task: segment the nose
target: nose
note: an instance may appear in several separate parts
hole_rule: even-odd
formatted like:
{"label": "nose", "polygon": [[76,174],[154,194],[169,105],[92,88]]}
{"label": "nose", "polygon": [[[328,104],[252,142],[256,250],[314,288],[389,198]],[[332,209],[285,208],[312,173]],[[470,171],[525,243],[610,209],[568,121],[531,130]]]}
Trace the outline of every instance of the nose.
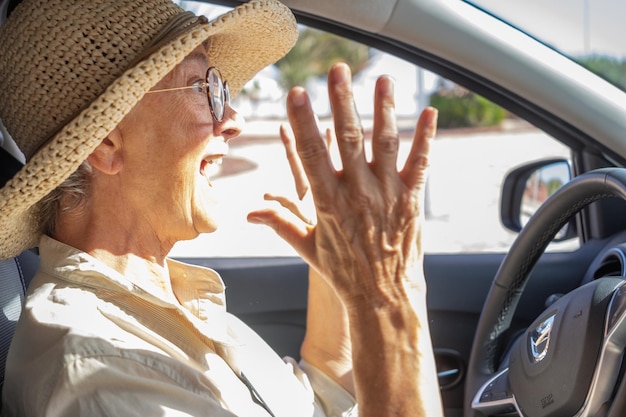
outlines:
{"label": "nose", "polygon": [[231,139],[239,136],[245,123],[244,117],[228,104],[225,103],[224,116],[221,122],[214,122],[214,136],[223,137],[226,142]]}

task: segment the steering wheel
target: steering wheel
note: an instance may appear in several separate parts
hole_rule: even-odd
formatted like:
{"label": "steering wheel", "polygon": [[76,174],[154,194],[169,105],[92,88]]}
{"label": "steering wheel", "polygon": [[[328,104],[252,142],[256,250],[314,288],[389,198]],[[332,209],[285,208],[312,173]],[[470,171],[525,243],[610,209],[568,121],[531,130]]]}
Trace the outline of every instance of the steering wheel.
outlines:
{"label": "steering wheel", "polygon": [[528,417],[604,416],[609,417],[626,415],[626,382],[622,382],[621,366],[626,344],[626,286],[623,278],[600,278],[580,287],[563,296],[547,308],[513,344],[507,353],[508,360],[498,363],[504,350],[504,333],[509,327],[519,300],[532,270],[549,243],[560,229],[580,210],[595,201],[609,197],[618,197],[626,200],[626,168],[603,168],[580,175],[563,186],[542,205],[520,233],[497,271],[488,294],[478,323],[467,372],[464,416],[469,417],[518,415]]}

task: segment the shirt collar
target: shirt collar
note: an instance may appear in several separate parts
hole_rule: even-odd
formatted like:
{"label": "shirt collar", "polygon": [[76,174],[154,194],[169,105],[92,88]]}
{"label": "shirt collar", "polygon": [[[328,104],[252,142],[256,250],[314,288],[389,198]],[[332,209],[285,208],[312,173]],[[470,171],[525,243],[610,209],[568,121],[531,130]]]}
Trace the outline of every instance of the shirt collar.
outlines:
{"label": "shirt collar", "polygon": [[[229,344],[233,343],[224,326],[226,313],[225,286],[219,274],[212,269],[188,264],[169,259],[166,265],[175,299],[166,296],[164,291],[146,280],[139,280],[140,270],[127,274],[122,274],[90,255],[45,235],[43,235],[39,243],[40,267],[42,271],[66,281],[97,289],[119,292],[135,296],[163,308],[172,308],[181,311],[198,330],[218,342]],[[145,268],[148,274],[149,268]]]}

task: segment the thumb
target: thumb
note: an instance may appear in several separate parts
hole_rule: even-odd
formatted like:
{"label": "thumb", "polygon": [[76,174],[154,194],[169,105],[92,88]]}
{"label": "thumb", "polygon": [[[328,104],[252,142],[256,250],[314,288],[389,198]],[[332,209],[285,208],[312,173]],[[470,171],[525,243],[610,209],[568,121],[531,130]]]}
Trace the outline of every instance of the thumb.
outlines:
{"label": "thumb", "polygon": [[305,226],[302,222],[296,223],[279,214],[277,211],[270,209],[263,209],[250,212],[247,217],[247,221],[254,224],[261,224],[269,227],[274,230],[276,234],[284,240],[296,250],[305,260],[310,259],[313,252],[313,233],[315,228],[312,226]]}

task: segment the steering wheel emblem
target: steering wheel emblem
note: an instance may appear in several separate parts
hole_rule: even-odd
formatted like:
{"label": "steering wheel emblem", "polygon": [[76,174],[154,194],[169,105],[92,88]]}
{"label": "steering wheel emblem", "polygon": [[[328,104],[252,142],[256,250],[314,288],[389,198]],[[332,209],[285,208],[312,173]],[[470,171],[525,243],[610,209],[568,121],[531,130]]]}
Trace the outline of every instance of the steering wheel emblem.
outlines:
{"label": "steering wheel emblem", "polygon": [[531,360],[535,363],[537,363],[544,359],[547,355],[550,341],[550,336],[555,316],[556,315],[552,315],[536,327],[531,334],[530,339],[530,351],[532,356]]}

